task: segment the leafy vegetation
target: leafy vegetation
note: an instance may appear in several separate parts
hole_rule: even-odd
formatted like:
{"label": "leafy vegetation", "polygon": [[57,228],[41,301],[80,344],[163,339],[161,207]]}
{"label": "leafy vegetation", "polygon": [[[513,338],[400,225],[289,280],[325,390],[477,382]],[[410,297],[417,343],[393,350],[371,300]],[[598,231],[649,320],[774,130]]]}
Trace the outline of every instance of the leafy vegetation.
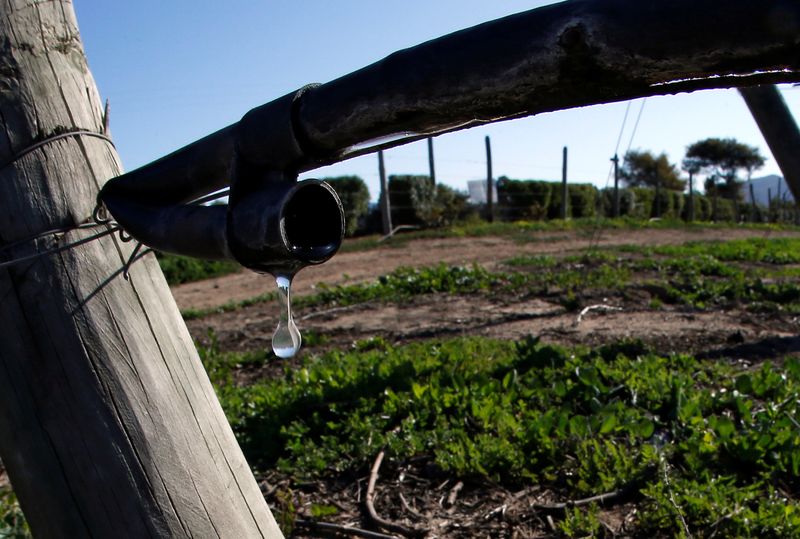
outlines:
{"label": "leafy vegetation", "polygon": [[[510,487],[544,485],[564,499],[576,499],[621,488],[632,488],[642,505],[636,526],[640,535],[679,535],[691,529],[701,535],[783,537],[800,534],[800,504],[793,500],[800,486],[800,361],[792,359],[751,369],[741,365],[699,361],[686,355],[661,356],[633,340],[591,350],[550,347],[530,338],[517,342],[472,338],[392,346],[378,338],[359,343],[354,350],[306,358],[302,365],[277,380],[265,380],[242,388],[231,383],[231,370],[244,359],[239,355],[204,349],[203,359],[216,384],[222,404],[250,461],[303,479],[345,474],[363,474],[379,449],[396,462],[426,459],[443,473],[475,482],[491,480]],[[569,510],[560,527],[565,534],[598,533],[600,525],[591,508]]]}
{"label": "leafy vegetation", "polygon": [[165,253],[157,253],[159,263],[167,281],[170,285],[174,285],[216,277],[239,271],[242,267],[237,263],[232,261],[222,260],[203,260]]}
{"label": "leafy vegetation", "polygon": [[0,488],[0,537],[7,539],[27,538],[31,536],[28,525],[20,508],[15,494],[9,487]]}

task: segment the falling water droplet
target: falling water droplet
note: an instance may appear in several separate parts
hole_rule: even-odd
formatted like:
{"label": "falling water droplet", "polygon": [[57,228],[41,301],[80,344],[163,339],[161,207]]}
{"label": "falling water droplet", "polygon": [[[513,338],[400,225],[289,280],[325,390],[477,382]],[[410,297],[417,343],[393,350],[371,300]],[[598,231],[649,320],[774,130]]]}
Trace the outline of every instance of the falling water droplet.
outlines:
{"label": "falling water droplet", "polygon": [[280,311],[279,322],[272,338],[272,347],[275,354],[281,358],[289,358],[295,355],[301,346],[301,335],[293,319],[291,305],[291,296],[290,292],[291,284],[291,278],[284,275],[279,275],[275,278],[278,290],[278,298]]}

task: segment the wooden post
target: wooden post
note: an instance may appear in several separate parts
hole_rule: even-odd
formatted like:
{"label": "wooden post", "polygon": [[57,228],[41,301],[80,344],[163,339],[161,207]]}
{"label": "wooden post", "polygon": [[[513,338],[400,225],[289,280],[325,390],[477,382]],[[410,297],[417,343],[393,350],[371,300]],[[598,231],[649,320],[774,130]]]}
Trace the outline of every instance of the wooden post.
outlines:
{"label": "wooden post", "polygon": [[614,184],[613,193],[613,211],[612,216],[615,218],[619,218],[620,214],[619,195],[619,159],[616,153],[611,160],[613,163]]}
{"label": "wooden post", "polygon": [[768,194],[768,217],[767,222],[770,222],[772,218],[773,212],[772,196],[771,191],[772,193],[771,188],[767,188]]}
{"label": "wooden post", "polygon": [[391,206],[387,179],[385,170],[383,150],[378,150],[378,159],[380,182],[380,192],[379,203],[382,221],[382,230],[384,235],[389,235],[392,231]]}
{"label": "wooden post", "polygon": [[777,87],[773,85],[764,85],[743,88],[739,90],[782,172],[787,184],[793,195],[796,204],[800,203],[800,154],[797,150],[800,146],[800,131],[791,112]]}
{"label": "wooden post", "polygon": [[657,165],[654,165],[655,185],[655,217],[660,218],[662,213],[661,202],[661,185],[660,176],[658,172]]}
{"label": "wooden post", "polygon": [[[134,262],[127,281],[121,271],[133,248],[112,234],[66,250],[0,269],[0,454],[35,537],[282,537],[236,441],[153,254],[149,254]],[[109,141],[91,133],[53,138],[70,131],[103,132],[103,108],[85,60],[71,1],[3,0],[0,27],[0,64],[4,68],[0,107],[0,171],[0,247],[5,246],[0,261],[15,259],[88,237],[106,228],[73,229],[91,216],[101,183],[121,172],[117,153]],[[57,228],[74,228],[58,239],[51,234],[32,241],[24,239]]]}
{"label": "wooden post", "polygon": [[427,140],[428,149],[429,171],[429,175],[432,185],[436,186],[436,178],[434,158],[433,137],[428,137]]}
{"label": "wooden post", "polygon": [[486,187],[487,205],[487,218],[489,222],[493,222],[494,218],[494,202],[493,198],[494,192],[493,186],[494,187],[492,167],[492,162],[490,137],[486,135],[485,139],[487,166],[487,183]]}
{"label": "wooden post", "polygon": [[694,171],[690,169],[689,172],[689,190],[688,209],[687,213],[689,222],[693,222],[695,219],[694,193],[693,184],[693,177]]}
{"label": "wooden post", "polygon": [[562,190],[561,213],[561,218],[566,221],[568,214],[568,196],[567,173],[567,166],[568,150],[565,145],[563,149],[562,166]]}

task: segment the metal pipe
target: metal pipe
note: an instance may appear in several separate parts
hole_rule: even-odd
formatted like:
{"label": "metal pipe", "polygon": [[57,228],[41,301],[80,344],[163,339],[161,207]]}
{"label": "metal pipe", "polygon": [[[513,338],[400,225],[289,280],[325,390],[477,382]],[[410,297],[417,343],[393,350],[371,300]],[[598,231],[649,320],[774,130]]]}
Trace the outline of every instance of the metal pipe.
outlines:
{"label": "metal pipe", "polygon": [[[245,224],[233,211],[244,211],[250,219],[270,221],[284,200],[271,201],[256,192],[270,182],[293,184],[298,172],[437,134],[487,123],[561,109],[692,90],[782,82],[800,81],[800,4],[794,0],[672,0],[668,2],[642,2],[631,0],[571,0],[499,19],[400,51],[374,64],[323,85],[310,86],[249,111],[242,120],[146,166],[109,181],[99,195],[117,219],[133,234],[189,254],[197,253],[242,256],[246,266],[268,270],[273,266],[250,258],[258,252],[284,255],[287,242],[276,252],[266,242],[254,247],[241,233],[273,233],[253,223]],[[227,185],[232,181],[232,203],[226,219],[226,241],[214,232],[209,247],[193,248],[189,240],[155,238],[156,234],[174,235],[195,228],[206,231],[220,220],[218,211],[166,209]],[[150,209],[125,216],[116,214],[134,207],[133,202]],[[145,225],[136,219],[162,219],[164,223]],[[254,199],[270,214],[259,217]],[[184,226],[177,223],[180,217],[189,220]]]}

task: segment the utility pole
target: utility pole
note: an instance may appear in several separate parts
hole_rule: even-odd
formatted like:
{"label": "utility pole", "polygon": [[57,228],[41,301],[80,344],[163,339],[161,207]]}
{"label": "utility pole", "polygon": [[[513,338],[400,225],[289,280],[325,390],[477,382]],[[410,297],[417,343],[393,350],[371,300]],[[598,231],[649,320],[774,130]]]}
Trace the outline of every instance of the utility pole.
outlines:
{"label": "utility pole", "polygon": [[561,216],[562,220],[566,220],[568,215],[568,195],[567,172],[568,149],[565,145],[563,148],[562,165],[562,189],[561,212]]}
{"label": "utility pole", "polygon": [[427,140],[428,151],[429,171],[429,175],[432,185],[436,186],[436,176],[435,169],[434,156],[433,137],[428,137]]}
{"label": "utility pole", "polygon": [[487,194],[487,218],[489,222],[493,222],[494,218],[494,205],[493,196],[494,186],[492,170],[492,161],[490,137],[487,135],[485,138],[487,166],[487,184],[486,188]]}
{"label": "utility pole", "polygon": [[693,185],[693,180],[694,170],[689,168],[689,188],[688,211],[687,213],[689,222],[693,222],[695,219],[694,192]]}
{"label": "utility pole", "polygon": [[[121,275],[133,249],[105,226],[75,228],[91,218],[98,190],[106,180],[121,173],[118,156],[104,129],[103,107],[83,53],[71,1],[6,1],[0,28],[0,65],[9,67],[0,96],[0,207],[0,262],[40,255],[0,270],[0,452],[34,537],[217,537],[282,537],[232,432],[153,254],[142,255],[130,266],[129,281]],[[42,252],[82,240],[87,241],[53,255]],[[70,230],[56,237],[45,230]]]}
{"label": "utility pole", "polygon": [[389,191],[384,162],[384,157],[383,150],[378,150],[378,158],[380,182],[380,192],[379,203],[382,221],[382,231],[385,236],[391,234],[392,230],[391,209]]}
{"label": "utility pole", "polygon": [[614,218],[619,218],[620,214],[619,195],[619,159],[616,153],[613,158],[611,158],[614,168],[613,172],[614,176],[613,203],[613,212],[612,214]]}

